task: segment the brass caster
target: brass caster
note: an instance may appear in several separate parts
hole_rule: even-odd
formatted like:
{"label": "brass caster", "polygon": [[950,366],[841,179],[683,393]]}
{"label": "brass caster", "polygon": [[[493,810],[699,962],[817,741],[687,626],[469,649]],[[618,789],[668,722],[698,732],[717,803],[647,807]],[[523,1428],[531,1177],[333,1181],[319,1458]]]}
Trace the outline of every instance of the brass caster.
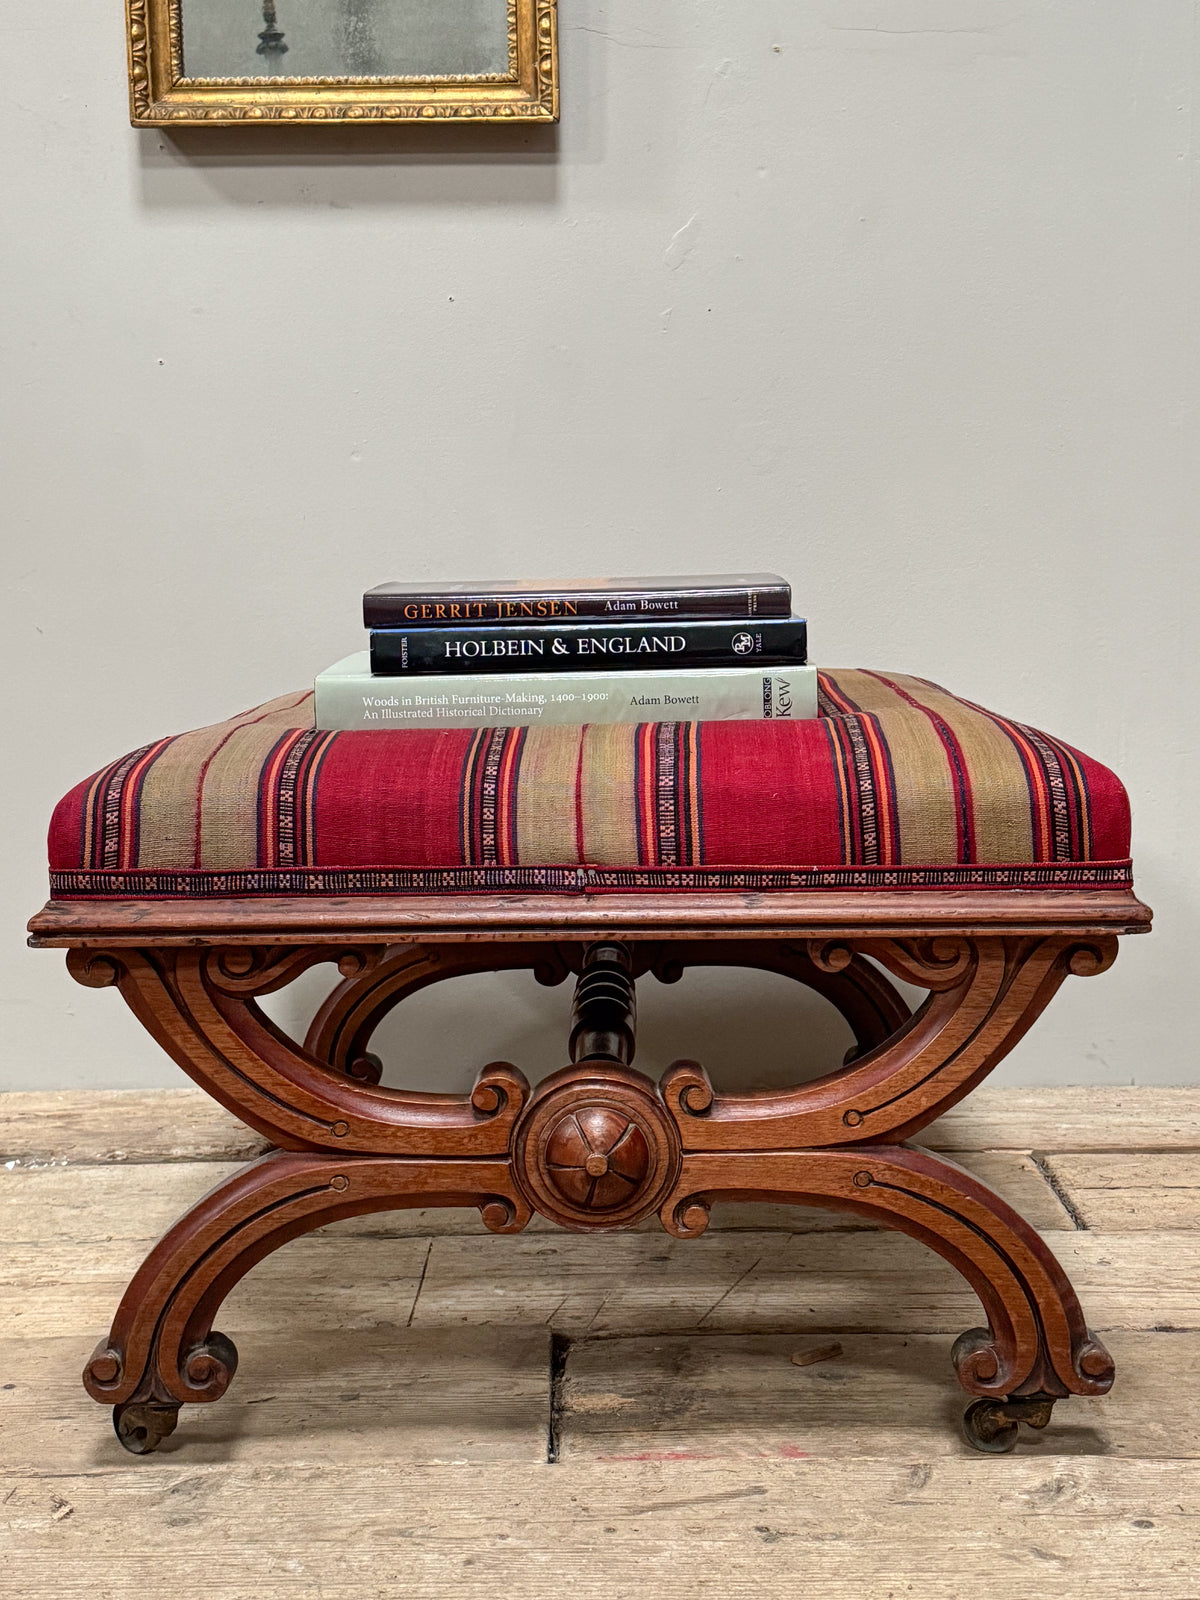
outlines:
{"label": "brass caster", "polygon": [[979,1399],[967,1406],[962,1419],[962,1429],[965,1440],[975,1450],[986,1453],[1010,1453],[1018,1442],[1021,1421],[1038,1430],[1045,1428],[1050,1421],[1055,1401],[1052,1397],[1035,1396],[1004,1400]]}
{"label": "brass caster", "polygon": [[153,1401],[141,1402],[133,1401],[113,1407],[113,1424],[116,1435],[123,1448],[135,1455],[151,1454],[175,1430],[181,1405]]}

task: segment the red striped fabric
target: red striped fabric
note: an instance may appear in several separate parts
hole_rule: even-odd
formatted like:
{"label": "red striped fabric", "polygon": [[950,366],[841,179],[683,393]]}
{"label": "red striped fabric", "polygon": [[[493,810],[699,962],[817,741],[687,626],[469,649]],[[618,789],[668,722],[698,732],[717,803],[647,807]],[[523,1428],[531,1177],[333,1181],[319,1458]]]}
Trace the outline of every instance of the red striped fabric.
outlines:
{"label": "red striped fabric", "polygon": [[478,729],[329,733],[311,727],[311,696],[289,696],[216,726],[143,746],[76,786],[56,808],[50,831],[51,888],[57,897],[317,893],[706,888],[955,885],[1037,887],[1129,882],[1129,810],[1124,788],[1109,769],[1059,740],[910,676],[851,670],[821,673],[819,718],[798,722],[664,723],[625,727]]}

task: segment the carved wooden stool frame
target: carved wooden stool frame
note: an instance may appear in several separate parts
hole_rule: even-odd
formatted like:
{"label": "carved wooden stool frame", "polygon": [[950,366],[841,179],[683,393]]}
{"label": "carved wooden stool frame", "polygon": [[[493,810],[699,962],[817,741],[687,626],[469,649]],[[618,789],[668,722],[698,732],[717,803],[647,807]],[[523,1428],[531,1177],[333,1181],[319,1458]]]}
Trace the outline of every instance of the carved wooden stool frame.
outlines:
{"label": "carved wooden stool frame", "polygon": [[[970,1092],[1025,1033],[1067,976],[1102,973],[1115,959],[1117,933],[1148,930],[1151,914],[1125,890],[1010,892],[990,890],[747,896],[718,895],[51,903],[31,922],[32,944],[67,946],[70,972],[89,987],[116,986],[143,1025],[198,1084],[277,1147],[204,1195],[159,1241],[136,1274],[83,1376],[89,1394],[113,1407],[118,1438],[135,1454],[153,1450],[174,1428],[181,1404],[219,1400],[235,1373],[237,1350],[212,1324],[226,1295],[252,1266],[290,1239],[339,1218],[401,1207],[474,1206],[494,1233],[519,1232],[535,1212],[576,1231],[626,1228],[655,1213],[668,1234],[687,1240],[704,1232],[715,1200],[790,1202],[856,1212],[923,1241],[956,1267],[981,1299],[988,1326],[965,1331],[951,1352],[960,1383],[970,1396],[963,1430],[977,1449],[1012,1449],[1020,1420],[1044,1428],[1057,1398],[1106,1393],[1114,1370],[1056,1259],[1032,1227],[974,1175],[906,1141]],[[719,1094],[699,1063],[677,1061],[657,1084],[634,1068],[636,978],[647,973],[670,982],[690,966],[740,966],[784,973],[825,996],[848,1021],[856,1042],[839,1071],[782,1091]],[[567,1066],[533,1089],[514,1065],[484,1066],[469,1096],[384,1088],[371,1035],[390,1009],[421,987],[469,972],[525,968],[550,985],[577,975]],[[255,1003],[315,964],[331,960],[343,975],[300,1045],[285,1036]],[[914,1012],[884,973],[929,992]]]}

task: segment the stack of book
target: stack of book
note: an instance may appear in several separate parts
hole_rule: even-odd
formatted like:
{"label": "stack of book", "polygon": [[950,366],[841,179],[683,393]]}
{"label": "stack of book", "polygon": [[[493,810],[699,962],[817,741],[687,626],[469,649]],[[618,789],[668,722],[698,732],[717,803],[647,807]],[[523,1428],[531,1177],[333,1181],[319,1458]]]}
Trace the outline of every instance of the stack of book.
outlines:
{"label": "stack of book", "polygon": [[316,726],[321,729],[358,730],[717,720],[799,719],[816,716],[816,671],[807,664],[807,622],[791,615],[791,587],[779,576],[764,575],[586,580],[554,585],[511,583],[446,585],[433,589],[388,582],[365,593],[363,608],[371,648],[338,662],[316,680]]}

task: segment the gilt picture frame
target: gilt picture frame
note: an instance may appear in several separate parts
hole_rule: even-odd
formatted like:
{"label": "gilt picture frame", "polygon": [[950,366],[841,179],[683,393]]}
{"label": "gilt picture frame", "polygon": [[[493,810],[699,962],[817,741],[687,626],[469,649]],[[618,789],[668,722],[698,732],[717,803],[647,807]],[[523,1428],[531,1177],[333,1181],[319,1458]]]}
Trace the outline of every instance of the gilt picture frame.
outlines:
{"label": "gilt picture frame", "polygon": [[135,127],[193,124],[225,126],[273,122],[328,124],[421,121],[554,122],[558,119],[557,0],[126,0],[131,121]]}

